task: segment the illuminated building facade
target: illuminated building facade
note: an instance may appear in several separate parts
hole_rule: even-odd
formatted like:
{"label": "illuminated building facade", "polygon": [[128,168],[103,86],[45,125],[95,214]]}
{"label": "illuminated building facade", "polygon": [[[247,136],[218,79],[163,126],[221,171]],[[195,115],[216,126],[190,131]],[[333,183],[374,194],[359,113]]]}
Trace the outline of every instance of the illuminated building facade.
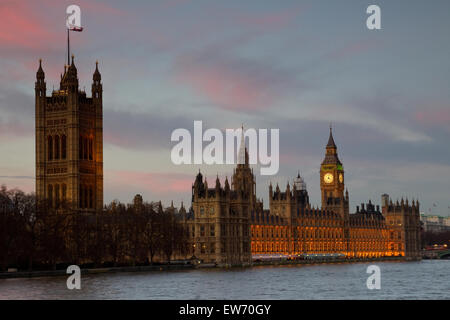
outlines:
{"label": "illuminated building facade", "polygon": [[[219,179],[216,179],[215,188],[209,188],[199,172],[193,186],[192,216],[188,222],[192,231],[191,238],[194,255],[206,262],[215,262],[219,264],[249,264],[250,258],[246,251],[240,251],[237,256],[235,246],[246,250],[250,242],[252,256],[282,256],[295,257],[313,255],[336,255],[349,258],[378,258],[394,256],[410,259],[420,259],[420,231],[419,202],[413,200],[410,205],[408,200],[394,203],[384,194],[382,198],[382,209],[370,203],[358,205],[354,214],[349,214],[349,192],[345,190],[344,169],[338,156],[331,128],[325,156],[320,168],[322,208],[311,208],[305,182],[299,175],[294,179],[292,189],[288,182],[285,191],[281,191],[278,184],[274,190],[272,185],[269,186],[269,210],[264,210],[262,202],[255,197],[255,179],[249,167],[247,157],[244,165],[238,165],[233,177],[233,189],[225,180],[225,188],[221,187]],[[232,248],[230,253],[227,248]],[[230,259],[232,252],[234,256]]]}

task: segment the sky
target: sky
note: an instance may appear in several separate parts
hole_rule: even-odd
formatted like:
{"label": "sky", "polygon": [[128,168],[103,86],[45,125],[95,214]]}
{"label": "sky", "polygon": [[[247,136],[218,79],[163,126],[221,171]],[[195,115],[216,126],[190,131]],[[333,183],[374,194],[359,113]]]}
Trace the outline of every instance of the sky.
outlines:
{"label": "sky", "polygon": [[[170,158],[172,130],[185,128],[192,132],[194,120],[202,120],[204,128],[266,128],[280,128],[280,170],[276,176],[261,176],[256,169],[257,194],[268,208],[268,187],[269,181],[283,189],[299,172],[306,181],[312,205],[320,205],[320,164],[323,159],[331,121],[340,159],[343,163],[352,212],[362,201],[380,203],[380,194],[387,193],[395,200],[404,197],[419,199],[422,212],[448,216],[450,208],[450,1],[287,1],[239,1],[181,0],[151,1],[54,1],[2,1],[0,5],[0,183],[32,192],[35,184],[34,83],[40,57],[45,72],[48,94],[59,86],[59,78],[67,58],[65,19],[66,6],[73,4],[80,5],[83,33],[71,33],[71,43],[81,87],[89,93],[97,59],[103,82],[104,142],[104,203],[117,199],[129,203],[137,192],[148,201],[162,200],[164,205],[184,203],[190,205],[192,184],[199,168],[213,185],[217,174],[222,180],[232,175],[232,165],[173,165]],[[368,30],[366,8],[375,3],[381,8],[381,30]]]}

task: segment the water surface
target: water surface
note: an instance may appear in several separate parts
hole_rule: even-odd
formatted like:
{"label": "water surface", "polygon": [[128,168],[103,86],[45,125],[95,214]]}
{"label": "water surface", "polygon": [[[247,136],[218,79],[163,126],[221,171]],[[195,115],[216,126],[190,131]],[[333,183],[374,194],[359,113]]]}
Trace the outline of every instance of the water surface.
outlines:
{"label": "water surface", "polygon": [[239,300],[244,299],[450,299],[450,260],[426,260],[418,262],[376,262],[381,270],[381,290],[367,290],[366,281],[369,275],[365,272],[370,263],[281,266],[272,266],[232,269],[202,269],[174,271],[117,273],[82,275],[81,290],[68,290],[66,286],[66,277],[57,277],[14,279],[0,279],[0,299],[235,299]]}

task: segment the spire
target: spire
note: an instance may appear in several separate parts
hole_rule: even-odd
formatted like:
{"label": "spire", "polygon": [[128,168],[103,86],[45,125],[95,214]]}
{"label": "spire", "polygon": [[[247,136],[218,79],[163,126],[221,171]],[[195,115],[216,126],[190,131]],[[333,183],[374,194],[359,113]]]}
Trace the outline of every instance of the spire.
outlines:
{"label": "spire", "polygon": [[60,90],[67,90],[70,86],[72,92],[76,92],[78,88],[78,83],[77,70],[74,63],[74,55],[72,55],[72,61],[70,65],[66,66],[65,65],[64,72],[63,77],[62,77],[60,85]]}
{"label": "spire", "polygon": [[332,127],[330,123],[330,130],[328,142],[326,146],[326,152],[325,157],[322,163],[323,164],[334,164],[343,166],[342,165],[342,164],[338,157],[337,152],[337,147],[334,140],[332,131]]}
{"label": "spire", "polygon": [[216,189],[220,189],[221,186],[220,181],[218,175],[217,173],[216,182],[216,187],[215,185]]}
{"label": "spire", "polygon": [[39,66],[38,70],[36,74],[36,78],[39,79],[43,79],[45,78],[45,74],[42,68],[42,59],[39,59]]}
{"label": "spire", "polygon": [[74,54],[72,54],[71,59],[71,63],[68,67],[67,72],[71,74],[75,74],[75,78],[77,74],[77,70],[74,62]]}
{"label": "spire", "polygon": [[98,59],[96,62],[96,66],[93,76],[93,80],[96,81],[100,81],[101,79],[101,75],[98,69]]}
{"label": "spire", "polygon": [[226,176],[225,183],[225,189],[227,192],[230,188],[228,180],[228,179]]}
{"label": "spire", "polygon": [[335,145],[334,139],[332,133],[332,127],[330,122],[330,133],[328,142],[326,148],[336,148],[336,143]]}
{"label": "spire", "polygon": [[42,59],[39,59],[39,67],[36,74],[35,91],[36,97],[45,97],[46,95],[46,91],[45,74],[42,68]]}

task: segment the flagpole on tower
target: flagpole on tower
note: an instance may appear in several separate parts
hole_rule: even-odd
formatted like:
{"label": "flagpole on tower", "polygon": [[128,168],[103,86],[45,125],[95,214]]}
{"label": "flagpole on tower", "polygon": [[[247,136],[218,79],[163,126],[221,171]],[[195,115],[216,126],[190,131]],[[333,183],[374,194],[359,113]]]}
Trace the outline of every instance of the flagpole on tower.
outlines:
{"label": "flagpole on tower", "polygon": [[67,28],[67,64],[70,65],[70,30],[71,29]]}
{"label": "flagpole on tower", "polygon": [[75,5],[70,5],[66,10],[66,14],[70,15],[66,18],[67,36],[67,64],[70,65],[70,31],[74,31],[79,32],[83,31],[83,27],[81,27],[81,10],[79,6]]}

